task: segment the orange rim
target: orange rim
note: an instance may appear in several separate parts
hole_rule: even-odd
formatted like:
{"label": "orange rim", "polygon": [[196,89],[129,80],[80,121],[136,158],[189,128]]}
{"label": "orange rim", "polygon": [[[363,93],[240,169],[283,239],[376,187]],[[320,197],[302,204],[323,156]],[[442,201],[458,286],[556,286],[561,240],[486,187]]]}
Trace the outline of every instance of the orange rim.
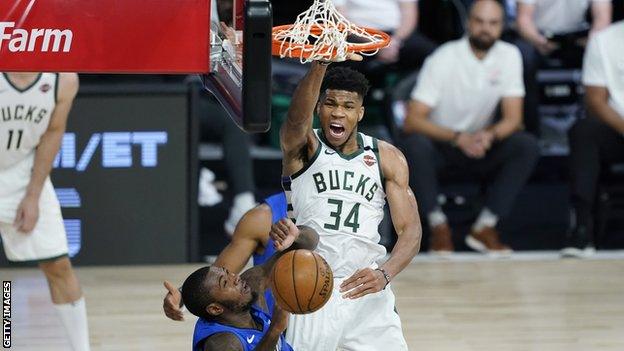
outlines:
{"label": "orange rim", "polygon": [[[309,58],[310,54],[309,50],[313,49],[315,45],[310,45],[308,44],[291,48],[290,43],[281,39],[276,39],[276,34],[291,29],[293,25],[284,25],[273,27],[272,32],[273,36],[272,47],[272,54],[275,56],[281,56],[283,51],[288,50],[288,57],[298,57]],[[382,38],[378,41],[362,43],[349,43],[347,46],[347,53],[360,53],[373,52],[389,45],[390,41],[390,36],[385,32],[375,29],[364,27],[358,27],[371,35]],[[327,46],[323,46],[316,53],[324,55],[331,54],[333,57],[336,53],[335,49],[330,53],[330,48]],[[317,35],[321,34],[323,28],[320,25],[316,24],[311,28],[311,34]]]}

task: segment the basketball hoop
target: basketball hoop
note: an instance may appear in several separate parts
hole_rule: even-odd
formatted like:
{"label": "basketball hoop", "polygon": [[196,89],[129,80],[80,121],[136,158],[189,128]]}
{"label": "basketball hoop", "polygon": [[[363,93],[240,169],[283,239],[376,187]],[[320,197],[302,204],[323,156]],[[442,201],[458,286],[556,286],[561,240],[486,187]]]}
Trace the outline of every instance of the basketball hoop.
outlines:
{"label": "basketball hoop", "polygon": [[317,60],[333,60],[344,61],[351,52],[369,56],[376,54],[380,49],[388,46],[390,39],[389,35],[379,30],[357,26],[349,21],[336,10],[332,0],[315,0],[313,4],[309,9],[298,16],[294,24],[274,27],[272,32],[273,36],[272,54],[281,57],[299,58],[302,64]]}

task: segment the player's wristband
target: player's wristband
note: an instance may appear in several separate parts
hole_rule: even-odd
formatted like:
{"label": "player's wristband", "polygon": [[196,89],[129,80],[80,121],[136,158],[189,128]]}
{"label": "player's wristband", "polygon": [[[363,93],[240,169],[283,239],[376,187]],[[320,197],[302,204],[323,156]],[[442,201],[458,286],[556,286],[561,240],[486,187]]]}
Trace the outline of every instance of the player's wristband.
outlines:
{"label": "player's wristband", "polygon": [[376,270],[381,272],[383,275],[386,281],[386,284],[385,284],[383,289],[385,290],[385,289],[390,282],[390,277],[388,273],[382,268],[376,268]]}

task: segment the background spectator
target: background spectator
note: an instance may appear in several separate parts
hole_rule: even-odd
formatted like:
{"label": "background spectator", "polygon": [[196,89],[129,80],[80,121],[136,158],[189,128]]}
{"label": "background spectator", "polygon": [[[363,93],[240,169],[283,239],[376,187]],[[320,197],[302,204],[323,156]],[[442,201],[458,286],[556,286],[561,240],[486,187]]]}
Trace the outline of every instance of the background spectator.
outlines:
{"label": "background spectator", "polygon": [[[538,132],[539,128],[537,71],[546,57],[557,57],[565,67],[580,67],[584,48],[588,36],[608,26],[611,21],[612,9],[611,0],[517,0],[517,30],[520,36],[516,43],[522,53],[524,68],[524,79],[527,92],[525,102],[525,122],[529,131]],[[592,24],[590,28],[586,20],[586,14],[591,4],[591,10]]]}
{"label": "background spectator", "polygon": [[224,224],[226,232],[231,235],[242,215],[255,206],[253,167],[250,153],[252,144],[250,135],[238,128],[212,95],[202,93],[200,98],[201,134],[201,141],[206,142],[221,142],[223,147],[225,166],[228,176],[229,191],[234,196],[229,216]]}
{"label": "background spectator", "polygon": [[586,101],[589,117],[578,120],[569,133],[571,152],[571,158],[572,203],[574,210],[574,228],[567,234],[563,255],[577,256],[584,255],[593,235],[593,219],[592,214],[599,174],[603,165],[624,161],[624,46],[624,22],[619,22],[591,38],[585,56],[583,70],[583,83],[586,89]]}
{"label": "background spectator", "polygon": [[417,31],[418,20],[418,0],[338,0],[333,1],[339,12],[352,22],[360,26],[375,28],[385,31],[393,37],[389,47],[383,49],[376,55],[372,57],[366,57],[363,63],[345,63],[366,75],[373,89],[378,88],[385,88],[387,74],[394,69],[402,71],[418,69],[429,54],[435,50],[436,44]]}
{"label": "background spectator", "polygon": [[[503,10],[500,4],[492,0],[483,0],[475,3],[471,9],[468,26],[468,36],[445,44],[426,60],[417,85],[412,94],[412,100],[404,127],[406,135],[404,139],[405,154],[410,164],[412,184],[422,212],[432,229],[430,248],[433,252],[444,253],[454,251],[447,219],[437,202],[438,190],[437,172],[454,168],[482,175],[495,175],[486,203],[466,239],[468,246],[479,251],[497,254],[508,254],[511,248],[499,242],[499,236],[495,228],[499,218],[509,213],[514,200],[531,173],[538,156],[537,144],[535,138],[522,131],[522,98],[524,94],[520,53],[517,48],[499,40],[503,27]],[[503,118],[498,122],[494,121],[495,109],[500,102]]]}
{"label": "background spectator", "polygon": [[361,26],[380,29],[392,35],[392,40],[390,46],[380,51],[374,59],[385,64],[397,63],[402,69],[412,69],[420,67],[426,57],[434,50],[436,45],[430,40],[418,32],[417,28],[419,15],[418,6],[418,0],[336,0],[334,2],[339,12],[351,21]]}

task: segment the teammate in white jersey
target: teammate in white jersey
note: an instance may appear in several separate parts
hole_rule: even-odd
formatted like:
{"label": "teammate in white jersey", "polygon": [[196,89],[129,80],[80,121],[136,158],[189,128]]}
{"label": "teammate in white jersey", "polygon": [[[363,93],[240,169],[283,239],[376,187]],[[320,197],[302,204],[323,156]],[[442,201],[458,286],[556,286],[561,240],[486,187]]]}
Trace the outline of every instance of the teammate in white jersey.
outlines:
{"label": "teammate in white jersey", "polygon": [[[344,67],[332,69],[326,73],[327,63],[314,62],[296,90],[285,122],[280,131],[281,146],[284,154],[283,163],[284,186],[291,201],[292,213],[298,225],[306,225],[319,232],[319,243],[316,251],[328,261],[336,279],[332,296],[325,307],[310,315],[291,315],[286,338],[296,351],[334,350],[339,349],[363,351],[370,350],[407,350],[399,316],[395,311],[395,299],[389,285],[390,281],[405,268],[420,249],[421,230],[416,201],[408,183],[408,166],[402,153],[392,145],[358,133],[358,123],[364,116],[363,100],[368,90],[368,82],[362,74]],[[380,265],[387,251],[379,242],[378,226],[384,215],[383,209],[387,197],[398,240],[388,260]],[[320,116],[321,130],[312,130],[314,111]]]}
{"label": "teammate in white jersey", "polygon": [[78,76],[74,73],[5,73],[0,76],[0,231],[6,256],[10,261],[19,262],[32,261],[38,263],[48,282],[53,303],[67,332],[73,351],[85,351],[90,349],[85,305],[80,286],[69,259],[66,236],[60,206],[49,178],[53,161],[59,150],[68,115],[78,88]]}

